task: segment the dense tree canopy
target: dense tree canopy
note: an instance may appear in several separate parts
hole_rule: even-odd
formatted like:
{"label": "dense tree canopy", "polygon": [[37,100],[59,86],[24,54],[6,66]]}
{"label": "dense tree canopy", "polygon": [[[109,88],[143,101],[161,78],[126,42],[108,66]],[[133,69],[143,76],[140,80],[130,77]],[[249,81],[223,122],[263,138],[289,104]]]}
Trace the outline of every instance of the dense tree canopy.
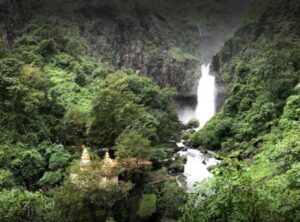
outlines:
{"label": "dense tree canopy", "polygon": [[[161,141],[167,141],[175,138],[178,127],[174,111],[171,111],[171,100],[173,95],[173,91],[169,89],[160,89],[152,80],[145,77],[139,77],[130,71],[125,72],[118,72],[110,75],[100,83],[99,92],[95,100],[93,107],[91,123],[88,130],[88,135],[94,143],[98,144],[104,147],[114,145],[117,138],[125,129],[135,129],[150,140],[152,144],[156,144]],[[164,125],[166,123],[169,125]]]}
{"label": "dense tree canopy", "polygon": [[[33,17],[24,27],[21,34],[14,41],[11,50],[7,49],[0,40],[0,186],[1,191],[0,204],[0,220],[13,221],[89,221],[112,219],[119,221],[126,221],[130,210],[126,199],[132,186],[130,182],[105,188],[96,185],[95,181],[101,178],[101,173],[94,178],[85,179],[89,189],[83,190],[69,180],[69,168],[72,160],[80,158],[79,144],[88,143],[96,150],[101,147],[117,146],[116,155],[121,158],[128,157],[135,157],[143,159],[155,159],[158,165],[166,153],[163,148],[154,151],[154,147],[169,142],[177,136],[179,123],[171,102],[175,92],[172,88],[160,88],[151,78],[139,76],[132,70],[115,70],[87,55],[87,42],[76,33],[56,25],[56,19],[42,17]],[[91,154],[95,159],[100,158],[96,152]]]}
{"label": "dense tree canopy", "polygon": [[[24,12],[16,5],[32,3],[28,10],[38,12],[43,4],[50,7],[52,1],[27,1],[13,1],[8,11],[16,11],[16,15],[5,18],[5,24],[1,21],[5,10],[0,9],[0,34],[4,36],[0,43],[0,221],[54,221],[158,221],[174,219],[184,222],[215,221],[219,222],[268,221],[273,222],[300,221],[300,163],[300,42],[299,1],[270,0],[263,2],[255,0],[242,28],[228,41],[214,59],[213,65],[217,82],[226,99],[220,111],[198,132],[183,129],[199,127],[199,122],[193,118],[186,127],[180,125],[172,101],[177,92],[171,87],[161,87],[145,73],[128,69],[120,69],[119,61],[108,63],[95,55],[99,53],[93,46],[106,41],[104,33],[97,33],[97,38],[88,38],[84,25],[97,27],[93,19],[80,27],[60,14],[69,13],[63,9],[59,13],[49,16],[51,9],[44,15],[29,12],[21,23],[17,17]],[[189,145],[198,148],[219,151],[217,157],[221,159],[221,164],[211,170],[213,178],[200,183],[189,193],[179,180],[182,173],[171,172],[171,165],[177,165],[174,153],[178,151],[176,144],[181,133]],[[177,73],[177,62],[188,68],[197,58],[178,47],[175,33],[170,46],[157,36],[149,36],[157,42],[162,42],[159,51],[148,42],[144,48],[133,49],[134,44],[118,50],[125,50],[129,60],[130,50],[138,50],[136,60],[149,60],[149,66],[156,66],[152,77],[160,74],[160,60],[167,56],[167,65],[174,67],[170,75],[162,76],[164,80],[172,82],[172,72]],[[121,29],[121,36],[116,39],[122,43],[128,32],[129,23],[138,16],[147,33],[154,27],[147,26],[148,19],[157,26],[161,24],[168,26],[173,16],[158,14],[148,17],[143,16],[144,11],[133,16],[111,10],[123,4],[114,1],[96,9],[82,8],[84,16],[89,17],[90,12],[96,13],[99,20],[106,16],[114,16],[114,28]],[[213,3],[192,1],[193,10],[182,22],[191,30],[200,31],[193,17],[203,16],[194,13],[201,11],[218,12],[224,10],[217,0]],[[181,13],[173,1],[135,2],[135,6],[161,13],[169,8]],[[141,50],[151,50],[151,56],[158,56],[154,61]],[[208,21],[215,19],[209,16],[202,21],[209,30]],[[105,59],[112,58],[115,53],[106,51]],[[150,7],[153,3],[162,6],[161,10]],[[179,159],[179,168],[183,168],[183,159]],[[83,147],[85,155],[80,162]],[[201,36],[207,32],[200,29]],[[201,51],[201,57],[207,57]],[[165,55],[158,55],[163,50]]]}

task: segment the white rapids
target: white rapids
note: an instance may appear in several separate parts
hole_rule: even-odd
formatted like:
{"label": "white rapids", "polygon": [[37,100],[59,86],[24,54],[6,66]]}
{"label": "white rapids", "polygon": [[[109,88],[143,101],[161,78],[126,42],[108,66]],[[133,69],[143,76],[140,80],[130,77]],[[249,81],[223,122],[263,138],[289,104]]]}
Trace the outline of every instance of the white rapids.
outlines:
{"label": "white rapids", "polygon": [[188,190],[192,190],[194,184],[198,182],[200,182],[213,176],[210,172],[209,173],[208,167],[215,166],[221,161],[218,160],[211,156],[213,155],[205,154],[201,153],[199,150],[193,149],[189,149],[186,151],[181,151],[178,153],[182,156],[186,156],[187,157],[187,161],[184,167],[184,175],[186,178],[187,186]]}

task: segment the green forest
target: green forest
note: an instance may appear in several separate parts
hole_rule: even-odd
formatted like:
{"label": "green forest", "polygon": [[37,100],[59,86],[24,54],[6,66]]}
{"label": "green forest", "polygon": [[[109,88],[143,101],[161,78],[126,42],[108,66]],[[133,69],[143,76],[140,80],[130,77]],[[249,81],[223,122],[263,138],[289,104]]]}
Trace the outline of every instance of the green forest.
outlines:
{"label": "green forest", "polygon": [[[136,222],[140,221],[187,222],[300,222],[300,2],[296,0],[249,1],[245,14],[232,12],[240,6],[238,1],[190,0],[183,3],[178,0],[158,1],[103,1],[65,1],[5,0],[0,3],[0,221],[7,222],[95,222]],[[176,112],[176,99],[183,90],[179,83],[184,76],[184,72],[204,59],[211,62],[211,72],[215,76],[218,92],[224,99],[216,113],[203,128],[199,129],[199,121],[193,118],[186,125],[181,122]],[[182,140],[190,148],[206,152],[214,151],[220,163],[208,169],[213,177],[194,184],[192,191],[187,189],[182,178],[187,159],[177,154],[179,148],[175,145]],[[204,52],[195,52],[199,30],[203,25],[209,34],[218,35],[218,40],[224,38],[224,44],[212,58],[207,59]],[[237,23],[234,16],[238,16],[241,21],[234,32],[226,27]]]}

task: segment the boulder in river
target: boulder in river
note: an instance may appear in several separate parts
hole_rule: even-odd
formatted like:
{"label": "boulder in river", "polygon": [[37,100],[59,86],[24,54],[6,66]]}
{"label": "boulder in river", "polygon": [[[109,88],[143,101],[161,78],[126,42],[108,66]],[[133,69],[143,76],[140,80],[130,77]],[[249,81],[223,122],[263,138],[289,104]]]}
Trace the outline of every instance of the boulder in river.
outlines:
{"label": "boulder in river", "polygon": [[175,162],[175,158],[173,156],[172,158],[164,159],[163,161],[163,165],[167,167]]}
{"label": "boulder in river", "polygon": [[199,147],[198,149],[201,153],[206,154],[208,154],[208,150],[202,147]]}
{"label": "boulder in river", "polygon": [[184,171],[184,164],[183,164],[179,162],[175,162],[173,163],[168,167],[169,171],[173,172],[174,173],[183,173]]}
{"label": "boulder in river", "polygon": [[185,164],[187,161],[187,157],[185,156],[177,155],[176,157],[175,155],[175,160],[182,163],[183,164]]}

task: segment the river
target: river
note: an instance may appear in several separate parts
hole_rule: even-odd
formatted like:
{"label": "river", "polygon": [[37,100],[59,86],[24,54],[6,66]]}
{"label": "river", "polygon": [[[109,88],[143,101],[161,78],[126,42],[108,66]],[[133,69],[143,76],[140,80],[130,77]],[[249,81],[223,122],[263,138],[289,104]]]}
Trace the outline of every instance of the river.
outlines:
{"label": "river", "polygon": [[[191,149],[185,146],[182,141],[176,145],[179,147],[185,147],[186,151],[179,151],[179,155],[184,156],[188,159],[184,167],[184,177],[185,175],[188,190],[191,190],[194,184],[202,181],[212,176],[208,169],[209,167],[217,165],[220,161],[214,158],[214,153],[209,151],[205,154],[195,149]],[[210,64],[201,64],[201,76],[199,80],[198,88],[197,93],[197,105],[196,109],[194,113],[194,118],[199,119],[199,126],[196,130],[203,128],[206,123],[214,116],[215,112],[215,77],[210,74]]]}

